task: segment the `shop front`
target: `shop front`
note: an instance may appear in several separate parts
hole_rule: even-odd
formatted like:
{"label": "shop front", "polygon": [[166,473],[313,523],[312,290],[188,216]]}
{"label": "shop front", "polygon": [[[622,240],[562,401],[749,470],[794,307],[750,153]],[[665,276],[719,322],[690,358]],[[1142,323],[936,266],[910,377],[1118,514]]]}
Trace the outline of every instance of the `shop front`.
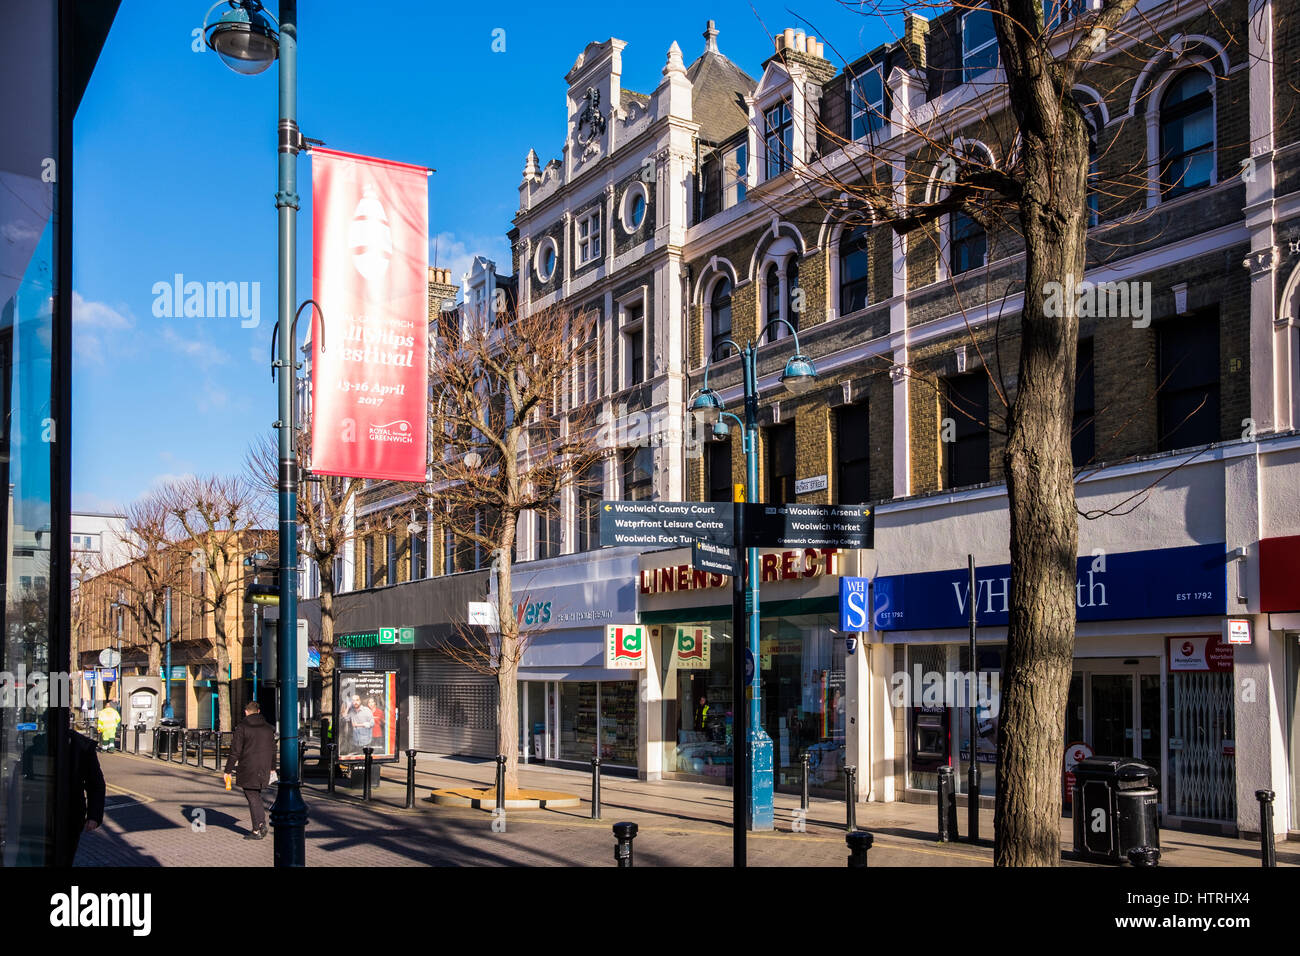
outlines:
{"label": "shop front", "polygon": [[636,554],[620,549],[575,554],[516,566],[513,573],[515,611],[525,643],[519,669],[520,753],[525,762],[589,768],[592,757],[599,756],[604,769],[649,775],[641,731],[644,724],[644,669],[610,656],[608,641],[611,628],[636,628]]}
{"label": "shop front", "polygon": [[1289,812],[1285,815],[1290,831],[1300,830],[1300,535],[1262,538],[1259,546],[1261,611],[1265,612],[1263,619],[1271,643],[1279,643],[1285,647],[1286,692],[1283,709],[1285,730]]}
{"label": "shop front", "polygon": [[[1237,818],[1232,645],[1227,641],[1225,547],[1220,543],[1080,557],[1076,585],[1077,622],[1074,667],[1069,686],[1062,754],[1062,802],[1069,806],[1069,770],[1078,757],[1093,755],[1135,757],[1159,769],[1164,818],[1172,825],[1201,823],[1232,825]],[[976,602],[978,633],[976,668],[971,666],[967,631],[969,588],[967,569],[879,576],[873,582],[874,627],[894,649],[889,701],[895,726],[903,728],[906,744],[895,753],[906,791],[916,797],[936,789],[938,767],[953,765],[959,792],[965,792],[973,735],[975,757],[981,768],[980,796],[991,798],[995,789],[996,745],[1004,663],[1010,575],[1009,565],[977,567]],[[976,727],[972,736],[970,708],[974,702]]]}
{"label": "shop front", "polygon": [[[410,748],[439,755],[493,757],[496,753],[496,679],[466,665],[468,602],[483,600],[487,586],[487,572],[469,572],[337,595],[334,599],[334,648],[336,671],[396,672],[397,678],[397,749]],[[308,621],[310,644],[320,646],[320,599],[301,602],[301,616]]]}
{"label": "shop front", "polygon": [[[849,699],[845,638],[832,632],[838,625],[838,578],[857,570],[857,553],[830,548],[760,552],[760,720],[772,740],[776,789],[796,793],[802,782],[802,756],[807,755],[812,790],[843,793]],[[642,555],[638,580],[640,616],[656,654],[656,674],[661,692],[661,734],[656,742],[664,777],[728,785],[732,779],[733,727],[738,696],[733,685],[733,662],[737,647],[732,628],[732,590],[729,576],[692,569],[687,548]],[[743,635],[739,653],[745,653]]]}

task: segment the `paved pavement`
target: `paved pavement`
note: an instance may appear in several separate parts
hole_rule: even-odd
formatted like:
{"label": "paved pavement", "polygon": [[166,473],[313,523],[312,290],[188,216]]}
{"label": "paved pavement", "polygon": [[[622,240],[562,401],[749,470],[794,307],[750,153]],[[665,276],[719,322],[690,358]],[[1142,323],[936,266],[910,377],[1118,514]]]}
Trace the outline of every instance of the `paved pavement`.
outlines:
{"label": "paved pavement", "polygon": [[[522,785],[570,791],[584,797],[581,808],[507,812],[504,832],[495,832],[489,811],[434,806],[426,799],[432,788],[493,782],[493,764],[420,756],[417,766],[417,807],[405,810],[405,764],[388,766],[370,804],[361,803],[358,792],[341,787],[332,798],[321,781],[309,780],[303,790],[309,809],[306,853],[310,865],[613,866],[612,823],[627,820],[640,825],[634,854],[637,866],[730,866],[732,858],[730,789],[672,781],[643,782],[606,775],[602,777],[602,821],[590,820],[590,775],[578,772],[530,768],[521,773]],[[273,840],[245,841],[249,814],[241,791],[225,792],[219,773],[122,754],[100,755],[109,790],[104,827],[82,837],[76,862],[82,866],[271,866]],[[989,866],[992,862],[992,812],[982,812],[980,846],[935,842],[935,807],[900,803],[866,803],[856,806],[858,826],[875,834],[871,866]],[[798,796],[777,794],[776,831],[748,835],[749,864],[757,866],[845,866],[844,803],[814,798],[802,827],[797,826]],[[1162,830],[1162,866],[1259,866],[1258,845],[1248,841]],[[1278,843],[1279,865],[1300,865],[1300,847]],[[1069,820],[1063,821],[1063,848],[1070,848]]]}

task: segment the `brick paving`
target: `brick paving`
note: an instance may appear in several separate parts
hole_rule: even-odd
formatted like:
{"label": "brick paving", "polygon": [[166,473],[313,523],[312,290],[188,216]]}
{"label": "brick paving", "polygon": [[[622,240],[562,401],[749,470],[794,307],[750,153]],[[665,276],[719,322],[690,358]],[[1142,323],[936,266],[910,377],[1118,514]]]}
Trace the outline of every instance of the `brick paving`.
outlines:
{"label": "brick paving", "polygon": [[[420,756],[417,766],[417,807],[405,810],[405,765],[389,765],[370,805],[341,785],[333,798],[325,792],[324,781],[308,780],[303,790],[309,809],[306,852],[310,866],[613,866],[612,823],[625,820],[639,824],[635,853],[637,866],[729,866],[731,862],[730,789],[671,781],[644,782],[605,775],[602,779],[602,821],[590,820],[590,775],[530,767],[521,773],[523,785],[570,791],[584,798],[580,809],[507,812],[505,833],[492,832],[492,816],[487,811],[433,806],[426,799],[431,788],[492,782],[495,768],[492,764]],[[121,754],[105,754],[100,757],[109,788],[104,827],[82,837],[76,862],[81,866],[271,866],[273,840],[245,841],[249,813],[241,791],[225,792],[220,773]],[[935,842],[935,807],[897,803],[863,803],[856,808],[858,825],[875,835],[871,866],[991,866],[992,813],[982,813],[980,846]],[[756,866],[845,866],[844,803],[812,799],[804,832],[792,832],[799,797],[777,794],[777,831],[748,836],[749,863]],[[1244,840],[1161,831],[1162,866],[1258,866],[1258,845]],[[1279,841],[1279,865],[1300,865],[1300,852]],[[1063,822],[1063,846],[1070,847],[1068,820]]]}

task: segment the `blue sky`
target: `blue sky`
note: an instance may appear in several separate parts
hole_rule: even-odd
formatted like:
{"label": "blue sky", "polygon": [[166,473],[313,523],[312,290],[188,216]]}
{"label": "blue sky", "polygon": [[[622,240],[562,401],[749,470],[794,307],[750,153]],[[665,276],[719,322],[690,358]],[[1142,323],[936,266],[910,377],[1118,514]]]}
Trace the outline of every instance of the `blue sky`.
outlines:
{"label": "blue sky", "polygon": [[[230,73],[211,52],[191,49],[210,0],[124,0],[80,109],[75,125],[74,408],[73,505],[78,510],[118,509],[170,475],[239,472],[247,446],[276,419],[276,395],[269,376],[269,340],[276,314],[276,171],[277,67],[253,78]],[[792,25],[822,38],[836,66],[891,38],[884,26],[828,0],[800,4],[731,2],[693,3],[446,4],[417,0],[367,3],[313,0],[300,4],[299,123],[304,133],[334,148],[434,167],[429,196],[431,254],[457,278],[475,253],[509,264],[507,241],[526,152],[535,147],[543,162],[559,154],[565,133],[565,74],[588,42],[615,36],[628,43],[623,55],[623,87],[648,94],[658,85],[668,46],[676,39],[688,64],[703,51],[705,19],[717,20],[720,49],[754,77],[771,49],[770,34]],[[257,283],[259,323],[231,318],[156,317],[154,286],[180,273],[190,281]],[[311,295],[310,160],[299,157],[299,300]],[[492,52],[494,30],[504,30],[505,52]]]}

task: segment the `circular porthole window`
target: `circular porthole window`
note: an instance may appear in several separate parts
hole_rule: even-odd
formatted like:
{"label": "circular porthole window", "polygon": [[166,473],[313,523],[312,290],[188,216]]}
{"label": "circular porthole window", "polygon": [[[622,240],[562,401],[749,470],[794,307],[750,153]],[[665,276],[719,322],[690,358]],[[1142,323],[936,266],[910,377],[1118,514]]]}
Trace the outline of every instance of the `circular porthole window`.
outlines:
{"label": "circular porthole window", "polygon": [[622,204],[622,224],[625,231],[630,234],[639,230],[645,220],[648,202],[648,196],[644,183],[635,180],[625,191]]}
{"label": "circular porthole window", "polygon": [[552,238],[546,237],[538,246],[535,258],[535,269],[541,282],[549,282],[553,276],[555,271],[557,258],[556,244]]}

